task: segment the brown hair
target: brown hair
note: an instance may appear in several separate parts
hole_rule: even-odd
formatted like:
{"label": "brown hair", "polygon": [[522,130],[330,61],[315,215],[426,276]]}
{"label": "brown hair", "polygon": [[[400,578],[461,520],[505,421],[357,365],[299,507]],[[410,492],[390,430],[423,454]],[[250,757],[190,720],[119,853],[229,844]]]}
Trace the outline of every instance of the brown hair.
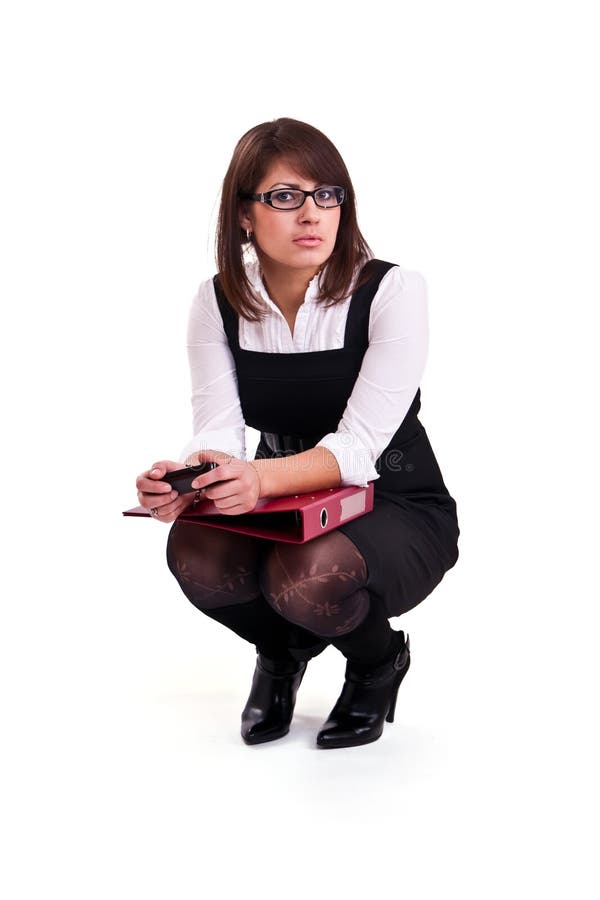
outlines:
{"label": "brown hair", "polygon": [[[274,159],[285,158],[301,173],[320,182],[338,185],[346,190],[345,198],[340,208],[340,221],[334,249],[320,275],[318,300],[327,300],[329,305],[345,299],[349,294],[355,269],[373,255],[358,227],[353,186],[343,160],[333,143],[319,130],[303,122],[289,118],[279,118],[256,126],[244,134],[236,146],[223,183],[216,237],[216,257],[221,285],[230,304],[244,318],[255,321],[262,319],[263,311],[247,277],[243,257],[248,238],[239,223],[240,200],[239,193],[253,193]],[[368,280],[368,272],[362,271],[357,286]]]}

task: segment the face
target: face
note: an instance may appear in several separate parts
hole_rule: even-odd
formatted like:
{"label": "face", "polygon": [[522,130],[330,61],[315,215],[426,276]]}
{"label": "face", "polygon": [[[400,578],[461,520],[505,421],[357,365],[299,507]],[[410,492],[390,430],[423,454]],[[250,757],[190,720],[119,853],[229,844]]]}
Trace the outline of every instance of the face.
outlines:
{"label": "face", "polygon": [[[333,252],[341,215],[340,206],[324,209],[315,205],[313,197],[308,197],[300,208],[291,210],[280,210],[258,201],[246,201],[240,216],[241,227],[245,230],[250,229],[253,233],[253,241],[261,264],[284,266],[299,270],[317,271]],[[262,193],[279,188],[292,187],[311,191],[324,183],[308,179],[294,170],[285,160],[275,160],[255,189],[255,193]],[[308,236],[319,239],[308,241]]]}

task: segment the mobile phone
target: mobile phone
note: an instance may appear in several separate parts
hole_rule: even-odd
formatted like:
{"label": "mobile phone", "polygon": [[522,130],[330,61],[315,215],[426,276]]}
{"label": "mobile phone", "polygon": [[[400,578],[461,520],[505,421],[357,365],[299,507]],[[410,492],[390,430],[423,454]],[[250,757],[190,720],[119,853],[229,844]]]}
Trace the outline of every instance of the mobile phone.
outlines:
{"label": "mobile phone", "polygon": [[187,466],[184,468],[165,473],[165,474],[160,480],[169,483],[174,490],[180,494],[188,493],[196,490],[190,486],[194,480],[201,475],[219,466],[214,462],[205,462],[192,466]]}

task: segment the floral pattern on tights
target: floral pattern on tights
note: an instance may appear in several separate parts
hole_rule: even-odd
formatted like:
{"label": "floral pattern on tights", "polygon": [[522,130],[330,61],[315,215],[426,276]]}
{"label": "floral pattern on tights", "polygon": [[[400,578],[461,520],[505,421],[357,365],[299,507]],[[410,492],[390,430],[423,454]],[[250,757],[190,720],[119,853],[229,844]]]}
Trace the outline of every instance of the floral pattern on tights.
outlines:
{"label": "floral pattern on tights", "polygon": [[[279,547],[275,548],[270,566],[271,578],[271,588],[266,596],[269,602],[280,614],[315,633],[330,636],[345,634],[357,627],[367,614],[369,605],[368,593],[364,590],[365,580],[365,561],[352,544],[350,557],[342,563],[332,562],[330,557],[324,554],[312,559],[309,566],[294,567],[290,552],[286,553]],[[274,590],[275,573],[282,578]]]}

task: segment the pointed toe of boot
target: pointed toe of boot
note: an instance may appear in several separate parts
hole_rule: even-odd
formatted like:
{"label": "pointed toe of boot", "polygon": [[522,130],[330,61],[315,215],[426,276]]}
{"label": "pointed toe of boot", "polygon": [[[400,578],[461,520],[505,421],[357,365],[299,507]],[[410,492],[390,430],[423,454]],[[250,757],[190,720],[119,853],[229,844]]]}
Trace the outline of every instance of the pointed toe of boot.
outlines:
{"label": "pointed toe of boot", "polygon": [[246,744],[258,744],[274,740],[284,736],[289,732],[295,706],[297,692],[307,667],[307,661],[293,662],[280,662],[269,659],[258,653],[251,691],[242,715],[241,735]]}
{"label": "pointed toe of boot", "polygon": [[285,736],[289,731],[290,725],[281,723],[264,721],[253,722],[243,718],[241,731],[242,737],[246,744],[252,745],[271,741]]}
{"label": "pointed toe of boot", "polygon": [[328,719],[328,724],[321,729],[317,736],[316,743],[319,748],[340,748],[361,745],[375,741],[382,735],[383,725],[374,728],[372,723],[358,722],[353,726],[348,722],[332,722]]}

